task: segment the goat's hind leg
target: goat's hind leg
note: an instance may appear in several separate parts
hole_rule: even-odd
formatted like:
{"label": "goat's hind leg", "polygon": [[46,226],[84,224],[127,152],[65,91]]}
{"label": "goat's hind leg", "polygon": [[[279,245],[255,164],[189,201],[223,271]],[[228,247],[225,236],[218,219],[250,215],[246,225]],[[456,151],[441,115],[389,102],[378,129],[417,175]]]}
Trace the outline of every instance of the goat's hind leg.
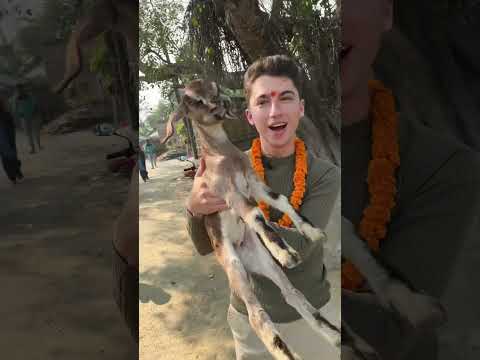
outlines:
{"label": "goat's hind leg", "polygon": [[315,228],[307,219],[296,212],[289,202],[287,197],[281,194],[276,193],[265,184],[255,179],[251,179],[250,181],[255,199],[263,201],[289,216],[293,223],[300,233],[312,241],[322,241],[326,239],[325,231]]}
{"label": "goat's hind leg", "polygon": [[219,259],[227,275],[231,290],[235,292],[244,302],[247,308],[250,323],[252,328],[259,338],[264,344],[268,350],[276,360],[301,360],[297,355],[293,353],[282,339],[279,333],[268,315],[261,306],[252,290],[248,275],[243,265],[232,244],[229,240],[224,238],[223,243],[222,254]]}
{"label": "goat's hind leg", "polygon": [[[237,217],[233,211],[225,211],[212,216],[206,217],[205,224],[208,233],[215,245],[215,254],[219,262],[223,268],[227,276],[231,290],[239,296],[246,305],[250,324],[253,330],[264,344],[268,350],[276,360],[301,360],[297,355],[292,352],[283,340],[274,325],[269,316],[264,310],[258,301],[253,291],[249,276],[240,256],[238,251],[247,251],[252,258],[256,258],[255,248],[252,248],[252,244],[251,231],[248,231],[243,223],[239,223]],[[242,234],[240,241],[235,242],[239,234]],[[264,247],[260,247],[265,251]]]}
{"label": "goat's hind leg", "polygon": [[340,329],[329,321],[326,318],[321,312],[312,305],[309,302],[301,292],[297,290],[279,267],[271,258],[266,250],[258,242],[255,242],[257,257],[254,259],[244,255],[242,249],[241,256],[245,258],[246,265],[251,271],[268,278],[272,281],[279,287],[286,302],[297,310],[300,315],[304,318],[313,329],[329,343],[333,346],[339,348],[341,338]]}

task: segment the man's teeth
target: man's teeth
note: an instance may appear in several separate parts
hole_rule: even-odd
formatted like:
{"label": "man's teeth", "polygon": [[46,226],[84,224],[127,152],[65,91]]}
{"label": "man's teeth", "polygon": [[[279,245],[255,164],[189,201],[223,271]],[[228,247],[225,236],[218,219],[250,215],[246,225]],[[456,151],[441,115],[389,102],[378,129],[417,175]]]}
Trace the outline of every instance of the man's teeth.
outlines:
{"label": "man's teeth", "polygon": [[285,124],[287,123],[284,123],[280,124],[276,124],[269,126],[271,129],[281,128],[287,125]]}

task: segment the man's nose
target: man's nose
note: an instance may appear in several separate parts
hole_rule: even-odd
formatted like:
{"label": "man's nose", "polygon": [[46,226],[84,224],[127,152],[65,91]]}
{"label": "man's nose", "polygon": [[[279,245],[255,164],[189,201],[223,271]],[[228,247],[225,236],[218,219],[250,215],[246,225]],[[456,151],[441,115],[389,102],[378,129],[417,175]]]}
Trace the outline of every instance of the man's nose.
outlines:
{"label": "man's nose", "polygon": [[271,100],[270,105],[270,111],[269,115],[272,117],[278,116],[281,112],[281,108],[280,101],[275,97],[274,96]]}

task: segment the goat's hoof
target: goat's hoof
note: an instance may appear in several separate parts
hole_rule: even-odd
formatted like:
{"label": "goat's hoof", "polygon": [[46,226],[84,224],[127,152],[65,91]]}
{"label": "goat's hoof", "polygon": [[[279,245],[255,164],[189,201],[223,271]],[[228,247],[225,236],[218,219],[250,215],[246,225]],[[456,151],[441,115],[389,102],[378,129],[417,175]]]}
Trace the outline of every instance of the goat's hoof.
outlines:
{"label": "goat's hoof", "polygon": [[273,345],[272,343],[273,350],[272,355],[276,355],[274,357],[275,359],[290,360],[302,360],[298,355],[290,350],[288,346],[281,338],[278,334],[276,334],[273,339]]}
{"label": "goat's hoof", "polygon": [[291,249],[287,251],[282,251],[277,259],[282,266],[288,269],[291,269],[297,266],[301,263],[301,257],[295,250]]}
{"label": "goat's hoof", "polygon": [[306,223],[304,223],[301,230],[304,235],[305,236],[312,241],[316,242],[317,241],[324,241],[326,240],[326,236],[325,232]]}
{"label": "goat's hoof", "polygon": [[388,297],[388,309],[392,312],[399,318],[406,323],[416,331],[420,331],[424,329],[431,329],[436,328],[444,324],[447,319],[446,311],[440,302],[435,298],[420,292],[415,292],[406,286],[398,282],[394,282],[387,287],[386,293]]}

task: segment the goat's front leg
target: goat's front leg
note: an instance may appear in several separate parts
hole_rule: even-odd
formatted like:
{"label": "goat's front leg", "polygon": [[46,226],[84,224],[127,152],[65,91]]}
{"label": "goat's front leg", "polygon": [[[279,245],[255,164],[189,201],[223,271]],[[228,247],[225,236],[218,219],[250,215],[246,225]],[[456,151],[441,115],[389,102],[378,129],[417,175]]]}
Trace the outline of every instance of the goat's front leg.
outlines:
{"label": "goat's front leg", "polygon": [[241,217],[246,224],[257,233],[265,247],[266,247],[272,256],[283,266],[287,268],[292,268],[296,266],[300,263],[301,259],[299,255],[292,247],[288,245],[282,237],[269,225],[260,209],[241,195],[237,193],[231,192],[227,197],[227,202],[234,210],[237,215]]}
{"label": "goat's front leg", "polygon": [[415,330],[419,330],[438,327],[446,321],[446,313],[440,302],[436,299],[428,295],[415,291],[407,282],[396,276],[384,266],[368,247],[366,243],[357,236],[353,224],[347,219],[342,216],[342,255],[353,263],[366,278],[370,286],[380,301],[381,305]]}
{"label": "goat's front leg", "polygon": [[261,200],[273,207],[288,215],[299,232],[312,241],[322,241],[326,239],[326,236],[323,230],[315,228],[306,218],[297,213],[290,203],[287,197],[281,194],[276,193],[265,184],[259,180],[256,176],[252,175],[249,178],[249,184],[253,196],[257,201]]}

